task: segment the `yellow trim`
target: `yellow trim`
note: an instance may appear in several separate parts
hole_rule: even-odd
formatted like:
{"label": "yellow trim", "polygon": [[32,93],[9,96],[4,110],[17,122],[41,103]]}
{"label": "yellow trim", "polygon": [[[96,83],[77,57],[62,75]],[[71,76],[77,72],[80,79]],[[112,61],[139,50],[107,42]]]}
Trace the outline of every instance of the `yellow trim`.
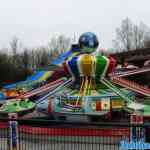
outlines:
{"label": "yellow trim", "polygon": [[73,54],[69,57],[68,57],[67,61],[71,60],[72,58],[78,54],[78,52],[73,52],[75,53],[71,53]]}
{"label": "yellow trim", "polygon": [[48,71],[44,73],[43,76],[38,79],[38,81],[43,81],[47,79],[49,77],[51,77],[49,76],[53,73],[50,71]]}
{"label": "yellow trim", "polygon": [[124,106],[124,102],[121,100],[112,100],[112,109],[118,109],[123,107]]}
{"label": "yellow trim", "polygon": [[77,99],[76,104],[77,105],[79,101],[81,95],[83,95],[83,90],[84,82],[85,82],[84,78],[82,78],[81,83],[80,89],[79,92]]}

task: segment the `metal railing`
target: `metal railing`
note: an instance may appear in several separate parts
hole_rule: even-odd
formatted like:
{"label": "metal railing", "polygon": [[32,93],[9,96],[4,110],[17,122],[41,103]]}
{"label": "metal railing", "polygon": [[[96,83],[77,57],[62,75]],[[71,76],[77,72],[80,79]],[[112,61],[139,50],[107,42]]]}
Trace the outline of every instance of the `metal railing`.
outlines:
{"label": "metal railing", "polygon": [[[130,133],[131,125],[128,123],[113,123],[109,122],[109,123],[105,122],[97,123],[87,123],[69,122],[42,120],[8,120],[0,119],[0,150],[16,150],[15,148],[13,149],[10,148],[10,143],[12,144],[11,138],[13,138],[10,134],[11,130],[10,129],[10,121],[14,121],[18,123],[17,128],[17,135],[16,137],[18,150],[121,150],[120,144],[121,143],[119,142],[124,140],[129,141],[130,139]],[[145,124],[138,126],[133,126],[137,128],[141,127],[147,129],[149,126],[149,124]]]}

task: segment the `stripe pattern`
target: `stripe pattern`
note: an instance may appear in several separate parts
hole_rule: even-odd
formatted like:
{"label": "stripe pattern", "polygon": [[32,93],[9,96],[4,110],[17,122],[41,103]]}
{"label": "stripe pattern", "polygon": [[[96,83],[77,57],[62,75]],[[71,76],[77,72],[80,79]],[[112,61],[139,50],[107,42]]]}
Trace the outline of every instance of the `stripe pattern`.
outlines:
{"label": "stripe pattern", "polygon": [[96,101],[91,103],[91,109],[94,111],[107,111],[111,109],[110,99],[102,99],[98,101]]}
{"label": "stripe pattern", "polygon": [[108,58],[104,56],[98,55],[85,54],[81,54],[77,56],[75,56],[71,58],[66,61],[66,68],[67,68],[69,73],[71,74],[74,79],[79,79],[79,77],[87,76],[90,77],[97,78],[95,79],[99,80],[104,77],[105,77],[106,73],[107,75],[108,68],[110,69],[111,60]]}

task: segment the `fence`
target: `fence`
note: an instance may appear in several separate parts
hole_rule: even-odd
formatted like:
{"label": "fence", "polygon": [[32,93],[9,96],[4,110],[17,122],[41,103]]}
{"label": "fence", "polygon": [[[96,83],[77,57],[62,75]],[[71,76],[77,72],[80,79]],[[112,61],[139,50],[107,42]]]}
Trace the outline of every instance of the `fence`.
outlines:
{"label": "fence", "polygon": [[[18,122],[17,131],[17,142],[18,150],[122,150],[120,146],[120,142],[124,140],[128,140],[129,142],[130,136],[130,130],[131,126],[127,123],[96,123],[76,123],[55,121],[43,120],[14,120]],[[4,120],[4,119],[0,121],[0,150],[17,150],[12,148],[10,148],[10,143],[12,143],[10,136],[10,132],[9,125],[10,120]],[[141,127],[148,128],[149,125],[144,125]],[[138,129],[139,127],[140,126],[135,127]]]}

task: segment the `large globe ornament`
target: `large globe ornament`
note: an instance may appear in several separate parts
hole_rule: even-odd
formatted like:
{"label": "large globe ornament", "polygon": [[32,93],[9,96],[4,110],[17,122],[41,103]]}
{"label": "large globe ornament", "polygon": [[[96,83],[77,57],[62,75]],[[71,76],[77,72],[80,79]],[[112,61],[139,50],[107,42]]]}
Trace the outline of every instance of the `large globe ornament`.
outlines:
{"label": "large globe ornament", "polygon": [[92,53],[93,52],[96,50],[99,44],[97,36],[93,33],[91,32],[87,32],[85,33],[84,33],[80,36],[79,41],[79,47],[82,52]]}

